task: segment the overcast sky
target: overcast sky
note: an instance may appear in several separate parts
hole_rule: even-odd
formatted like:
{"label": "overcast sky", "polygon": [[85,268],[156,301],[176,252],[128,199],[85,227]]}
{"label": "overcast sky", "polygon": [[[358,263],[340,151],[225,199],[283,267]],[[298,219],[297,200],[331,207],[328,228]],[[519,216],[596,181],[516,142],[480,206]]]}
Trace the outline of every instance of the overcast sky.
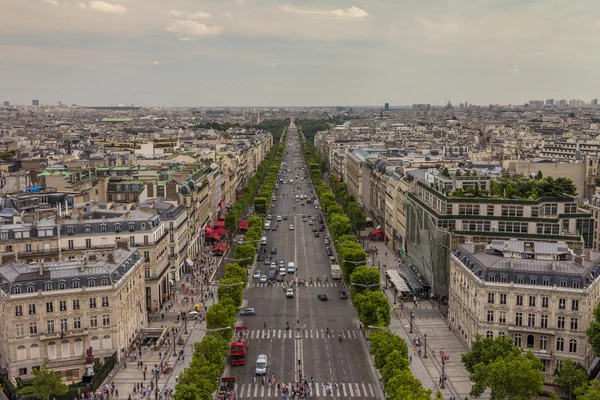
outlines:
{"label": "overcast sky", "polygon": [[34,98],[43,104],[72,103],[83,105],[124,104],[182,106],[365,105],[428,103],[441,105],[445,96],[456,104],[466,101],[473,104],[521,104],[530,99],[582,99],[587,102],[600,96],[598,69],[600,62],[600,0],[591,0],[168,0],[0,0],[0,100],[29,105]]}

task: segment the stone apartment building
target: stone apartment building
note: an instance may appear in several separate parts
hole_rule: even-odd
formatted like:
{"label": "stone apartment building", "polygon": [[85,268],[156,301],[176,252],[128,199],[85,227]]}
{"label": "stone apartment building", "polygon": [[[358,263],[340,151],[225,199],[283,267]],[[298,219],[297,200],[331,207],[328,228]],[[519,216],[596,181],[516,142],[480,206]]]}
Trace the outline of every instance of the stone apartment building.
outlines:
{"label": "stone apartment building", "polygon": [[2,314],[0,325],[0,367],[5,368],[11,378],[31,379],[31,371],[47,362],[49,368],[57,372],[65,382],[80,381],[85,371],[85,351],[91,347],[95,358],[102,362],[113,355],[119,360],[141,328],[145,327],[143,259],[137,249],[129,248],[127,241],[122,241],[118,248],[88,253],[85,259],[27,264],[20,261],[3,262],[0,266],[0,299]]}
{"label": "stone apartment building", "polygon": [[508,336],[515,340],[515,345],[531,351],[542,360],[546,374],[553,374],[560,361],[569,358],[590,368],[594,356],[586,336],[585,329],[593,319],[593,310],[600,294],[599,276],[600,270],[600,252],[592,250],[573,250],[564,243],[553,243],[525,240],[494,240],[490,243],[465,243],[458,246],[451,256],[450,267],[449,321],[452,328],[470,346],[478,334],[489,337]]}

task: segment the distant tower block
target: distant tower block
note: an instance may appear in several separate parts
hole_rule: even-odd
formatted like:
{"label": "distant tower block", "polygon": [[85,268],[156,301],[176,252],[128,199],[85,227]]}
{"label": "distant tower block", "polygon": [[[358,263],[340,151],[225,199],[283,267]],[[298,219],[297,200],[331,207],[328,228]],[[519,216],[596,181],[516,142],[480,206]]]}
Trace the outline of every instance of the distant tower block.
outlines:
{"label": "distant tower block", "polygon": [[389,103],[385,103],[384,105],[384,109],[385,111],[389,111],[390,107],[389,109]]}

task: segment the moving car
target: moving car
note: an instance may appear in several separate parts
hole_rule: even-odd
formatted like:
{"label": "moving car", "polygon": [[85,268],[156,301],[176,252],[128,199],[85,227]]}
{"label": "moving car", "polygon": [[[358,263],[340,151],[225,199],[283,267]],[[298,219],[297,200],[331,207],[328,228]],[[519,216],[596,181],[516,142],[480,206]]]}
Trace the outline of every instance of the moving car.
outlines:
{"label": "moving car", "polygon": [[252,316],[256,315],[255,309],[253,308],[247,308],[240,312],[241,317],[242,316]]}
{"label": "moving car", "polygon": [[344,291],[340,291],[339,294],[339,298],[342,299],[347,299],[348,297],[347,293]]}
{"label": "moving car", "polygon": [[285,278],[285,275],[278,274],[276,279],[278,283],[279,282],[283,282]]}
{"label": "moving car", "polygon": [[319,294],[318,293],[317,298],[322,301],[327,301],[327,295],[325,294]]}
{"label": "moving car", "polygon": [[257,261],[263,261],[264,257],[263,258],[263,253],[260,253],[257,258]]}
{"label": "moving car", "polygon": [[277,221],[282,221],[282,216],[280,215],[277,216]]}
{"label": "moving car", "polygon": [[288,274],[292,274],[296,272],[295,262],[288,262],[287,269]]}
{"label": "moving car", "polygon": [[196,311],[192,311],[188,313],[188,319],[192,319],[193,320],[198,319],[200,314]]}
{"label": "moving car", "polygon": [[309,220],[308,224],[311,225],[313,225],[313,220]]}
{"label": "moving car", "polygon": [[322,232],[323,231],[325,230],[325,226],[323,225],[321,225],[318,230]]}
{"label": "moving car", "polygon": [[279,267],[282,268],[280,267],[285,267],[285,261],[286,260],[283,259],[279,260]]}
{"label": "moving car", "polygon": [[275,247],[274,246],[271,250],[271,254],[276,254],[277,252],[277,248]]}
{"label": "moving car", "polygon": [[295,297],[294,296],[294,292],[293,288],[288,288],[286,292],[286,297],[291,298]]}
{"label": "moving car", "polygon": [[271,281],[275,281],[276,280],[277,272],[275,269],[271,269],[269,272],[269,278],[267,278]]}
{"label": "moving car", "polygon": [[290,230],[294,230],[294,225],[292,224],[290,224],[289,228]]}
{"label": "moving car", "polygon": [[255,271],[257,272],[254,272],[253,277],[255,279],[260,279],[260,277],[261,273],[259,271]]}
{"label": "moving car", "polygon": [[266,375],[268,366],[267,363],[267,356],[263,354],[259,355],[258,355],[256,363],[256,375]]}
{"label": "moving car", "polygon": [[288,216],[286,214],[283,218],[283,220],[288,220]]}
{"label": "moving car", "polygon": [[319,237],[320,235],[318,231],[316,232],[314,232],[314,237]]}
{"label": "moving car", "polygon": [[271,264],[271,260],[268,256],[265,260],[264,264],[266,265],[270,265]]}
{"label": "moving car", "polygon": [[267,276],[265,275],[261,275],[260,280],[261,283],[266,283],[267,281]]}

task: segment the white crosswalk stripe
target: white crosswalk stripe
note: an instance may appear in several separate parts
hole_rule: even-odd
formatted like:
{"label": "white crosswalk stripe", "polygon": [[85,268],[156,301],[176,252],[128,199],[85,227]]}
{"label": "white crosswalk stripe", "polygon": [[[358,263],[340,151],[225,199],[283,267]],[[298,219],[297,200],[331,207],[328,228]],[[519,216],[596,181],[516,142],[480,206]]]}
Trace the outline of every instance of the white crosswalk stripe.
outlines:
{"label": "white crosswalk stripe", "polygon": [[[248,284],[248,288],[266,288],[270,287],[277,290],[282,290],[281,282],[277,282],[269,286],[268,283],[255,282],[251,282]],[[306,286],[300,286],[296,288],[302,289],[311,286],[318,287],[337,287],[338,285],[334,282],[314,282],[313,285],[308,284],[308,282]]]}
{"label": "white crosswalk stripe", "polygon": [[[283,329],[274,329],[271,331],[268,329],[264,330],[260,329],[258,330],[249,330],[249,338],[252,340],[260,340],[258,339],[267,340],[276,339],[281,340],[294,339],[298,337],[302,337],[305,339],[327,339],[332,340],[337,339],[339,331],[331,331],[328,335],[324,329],[309,329],[298,331],[294,329],[287,330]],[[341,330],[342,338],[352,340],[361,338],[362,336],[359,330],[353,329],[347,329],[345,330]]]}
{"label": "white crosswalk stripe", "polygon": [[[337,390],[333,386],[333,395],[326,393],[324,383],[319,381],[315,386],[311,394],[310,398],[319,398],[342,397],[340,398],[356,397],[360,399],[369,398],[375,398],[375,392],[372,383],[341,383]],[[257,379],[257,384],[236,384],[236,390],[239,399],[259,398],[272,397],[276,398],[280,397],[277,391],[276,387],[261,384],[260,379]],[[292,383],[287,383],[288,387],[292,387]]]}

